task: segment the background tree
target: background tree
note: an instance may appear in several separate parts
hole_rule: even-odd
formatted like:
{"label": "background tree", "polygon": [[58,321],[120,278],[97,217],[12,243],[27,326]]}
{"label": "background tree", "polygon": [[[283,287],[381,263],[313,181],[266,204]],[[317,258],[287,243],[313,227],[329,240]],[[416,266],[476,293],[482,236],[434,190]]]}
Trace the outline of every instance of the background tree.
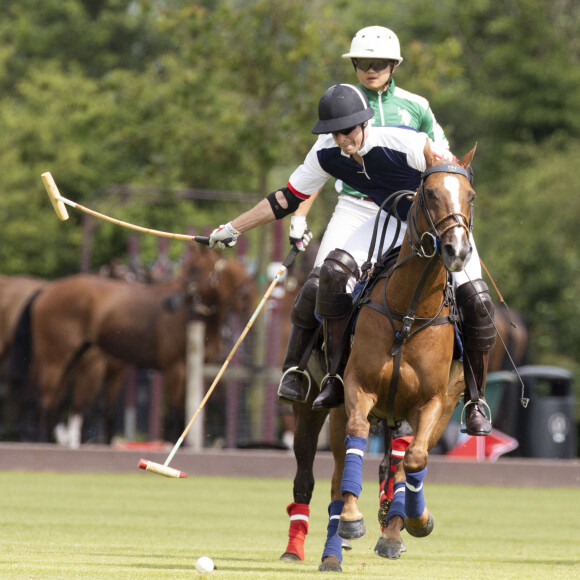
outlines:
{"label": "background tree", "polygon": [[[196,0],[110,0],[106,1],[56,0],[5,0],[0,7],[0,167],[0,259],[3,273],[29,273],[51,278],[77,271],[82,240],[81,215],[71,211],[71,223],[62,224],[52,215],[39,175],[50,169],[64,195],[123,219],[162,229],[182,231],[191,226],[198,231],[228,219],[245,207],[229,202],[180,200],[175,193],[182,189],[226,190],[261,196],[282,185],[315,140],[309,132],[316,118],[316,104],[323,91],[334,82],[355,82],[350,62],[341,58],[356,30],[375,23],[393,28],[400,38],[404,60],[395,77],[398,85],[428,98],[456,153],[463,154],[478,142],[474,163],[478,195],[476,233],[480,252],[510,305],[523,311],[532,329],[533,361],[558,363],[578,371],[576,360],[580,339],[575,324],[579,281],[576,224],[579,213],[573,183],[580,128],[579,6],[577,0],[491,0],[430,2],[426,0],[348,2],[344,0]],[[96,230],[92,266],[126,255],[127,231],[104,224]],[[319,236],[336,199],[330,186],[308,221]],[[114,183],[162,193],[112,198],[107,189]],[[252,231],[248,251],[254,256],[268,241]],[[142,237],[145,256],[154,257],[156,240]],[[174,244],[171,252],[183,252],[183,244]]]}

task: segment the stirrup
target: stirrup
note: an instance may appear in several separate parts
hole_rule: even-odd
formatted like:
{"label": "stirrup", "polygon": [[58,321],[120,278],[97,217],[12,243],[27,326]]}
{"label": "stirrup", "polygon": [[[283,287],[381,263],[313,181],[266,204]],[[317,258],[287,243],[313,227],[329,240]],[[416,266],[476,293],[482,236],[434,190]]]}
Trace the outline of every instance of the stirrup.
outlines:
{"label": "stirrup", "polygon": [[460,432],[465,433],[467,432],[467,429],[465,420],[465,416],[466,408],[470,405],[474,405],[483,404],[486,410],[486,413],[484,413],[490,424],[492,424],[492,418],[491,411],[489,406],[485,400],[480,398],[476,401],[469,400],[463,406],[460,418]]}
{"label": "stirrup", "polygon": [[327,373],[323,378],[320,383],[320,392],[322,392],[324,383],[328,378],[337,378],[340,382],[344,389],[344,383],[343,379],[340,374],[335,374]]}
{"label": "stirrup", "polygon": [[306,395],[304,399],[298,402],[305,403],[308,399],[310,394],[311,384],[311,379],[309,373],[305,370],[301,369],[297,366],[294,366],[287,369],[283,374],[280,381],[277,393],[279,397],[281,396],[280,391],[282,384],[282,382],[287,374],[291,372],[295,372],[306,376],[308,381],[308,386]]}

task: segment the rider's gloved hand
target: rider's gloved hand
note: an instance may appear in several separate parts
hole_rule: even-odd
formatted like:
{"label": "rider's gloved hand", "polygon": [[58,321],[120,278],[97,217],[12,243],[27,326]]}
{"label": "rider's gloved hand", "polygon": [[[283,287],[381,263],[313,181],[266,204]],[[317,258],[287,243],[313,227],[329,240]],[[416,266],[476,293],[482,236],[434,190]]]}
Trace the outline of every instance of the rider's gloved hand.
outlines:
{"label": "rider's gloved hand", "polygon": [[227,247],[234,247],[240,234],[229,222],[227,224],[221,225],[212,232],[209,237],[209,248],[225,249]]}
{"label": "rider's gloved hand", "polygon": [[312,238],[312,232],[307,227],[306,216],[302,216],[292,215],[289,233],[289,237],[290,243],[296,245],[299,251],[305,251],[305,250]]}

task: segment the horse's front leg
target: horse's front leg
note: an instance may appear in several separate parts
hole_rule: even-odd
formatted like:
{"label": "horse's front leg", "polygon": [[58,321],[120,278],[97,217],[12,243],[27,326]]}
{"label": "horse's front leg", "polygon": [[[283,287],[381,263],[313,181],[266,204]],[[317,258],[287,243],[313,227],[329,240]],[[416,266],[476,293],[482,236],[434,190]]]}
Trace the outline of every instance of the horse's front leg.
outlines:
{"label": "horse's front leg", "polygon": [[366,532],[363,516],[358,507],[358,498],[362,490],[362,469],[364,457],[364,452],[368,439],[370,424],[367,417],[376,403],[376,395],[364,392],[357,383],[353,373],[349,373],[348,367],[345,379],[345,404],[348,417],[345,442],[346,448],[345,462],[341,485],[341,491],[344,504],[338,528],[338,533],[342,538],[351,539],[357,539],[363,536]]}

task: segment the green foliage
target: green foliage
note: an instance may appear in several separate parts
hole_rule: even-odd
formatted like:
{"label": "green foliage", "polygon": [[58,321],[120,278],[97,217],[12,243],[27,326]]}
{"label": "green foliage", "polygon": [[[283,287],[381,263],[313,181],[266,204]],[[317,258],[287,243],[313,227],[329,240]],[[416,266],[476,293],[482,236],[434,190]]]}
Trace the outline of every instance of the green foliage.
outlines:
{"label": "green foliage", "polygon": [[529,152],[530,157],[518,167],[503,172],[493,184],[489,183],[480,189],[487,228],[478,229],[478,238],[492,260],[488,265],[494,278],[510,304],[523,312],[533,329],[532,343],[537,353],[559,351],[572,355],[580,341],[580,333],[577,322],[580,315],[580,250],[572,233],[577,226],[580,213],[580,198],[574,195],[576,176],[570,169],[580,155],[579,142],[566,144],[555,138]]}
{"label": "green foliage", "polygon": [[[162,230],[200,232],[228,220],[252,204],[178,199],[177,190],[188,189],[246,192],[260,196],[283,184],[315,140],[310,133],[320,95],[333,82],[357,82],[350,63],[341,57],[357,29],[374,24],[389,26],[399,35],[404,61],[396,72],[397,85],[427,97],[455,152],[462,155],[478,142],[474,165],[479,196],[476,228],[479,251],[511,305],[522,310],[533,329],[533,342],[537,355],[575,358],[580,342],[577,328],[579,279],[575,221],[579,215],[572,180],[580,133],[579,13],[575,1],[501,0],[386,1],[308,0],[175,0],[167,3],[154,0],[5,0],[0,10],[0,168],[0,259],[3,274],[26,273],[52,278],[79,270],[83,216],[73,209],[68,223],[55,218],[39,178],[42,172],[51,170],[63,195],[115,217]],[[93,242],[92,267],[126,255],[128,232],[115,226],[98,223]],[[320,236],[336,199],[330,186],[308,221]],[[116,184],[158,188],[155,195],[113,196],[109,188]],[[144,260],[154,259],[157,241],[141,236]],[[254,231],[248,236],[252,255],[263,245]],[[182,252],[180,244],[171,244],[171,253]]]}

